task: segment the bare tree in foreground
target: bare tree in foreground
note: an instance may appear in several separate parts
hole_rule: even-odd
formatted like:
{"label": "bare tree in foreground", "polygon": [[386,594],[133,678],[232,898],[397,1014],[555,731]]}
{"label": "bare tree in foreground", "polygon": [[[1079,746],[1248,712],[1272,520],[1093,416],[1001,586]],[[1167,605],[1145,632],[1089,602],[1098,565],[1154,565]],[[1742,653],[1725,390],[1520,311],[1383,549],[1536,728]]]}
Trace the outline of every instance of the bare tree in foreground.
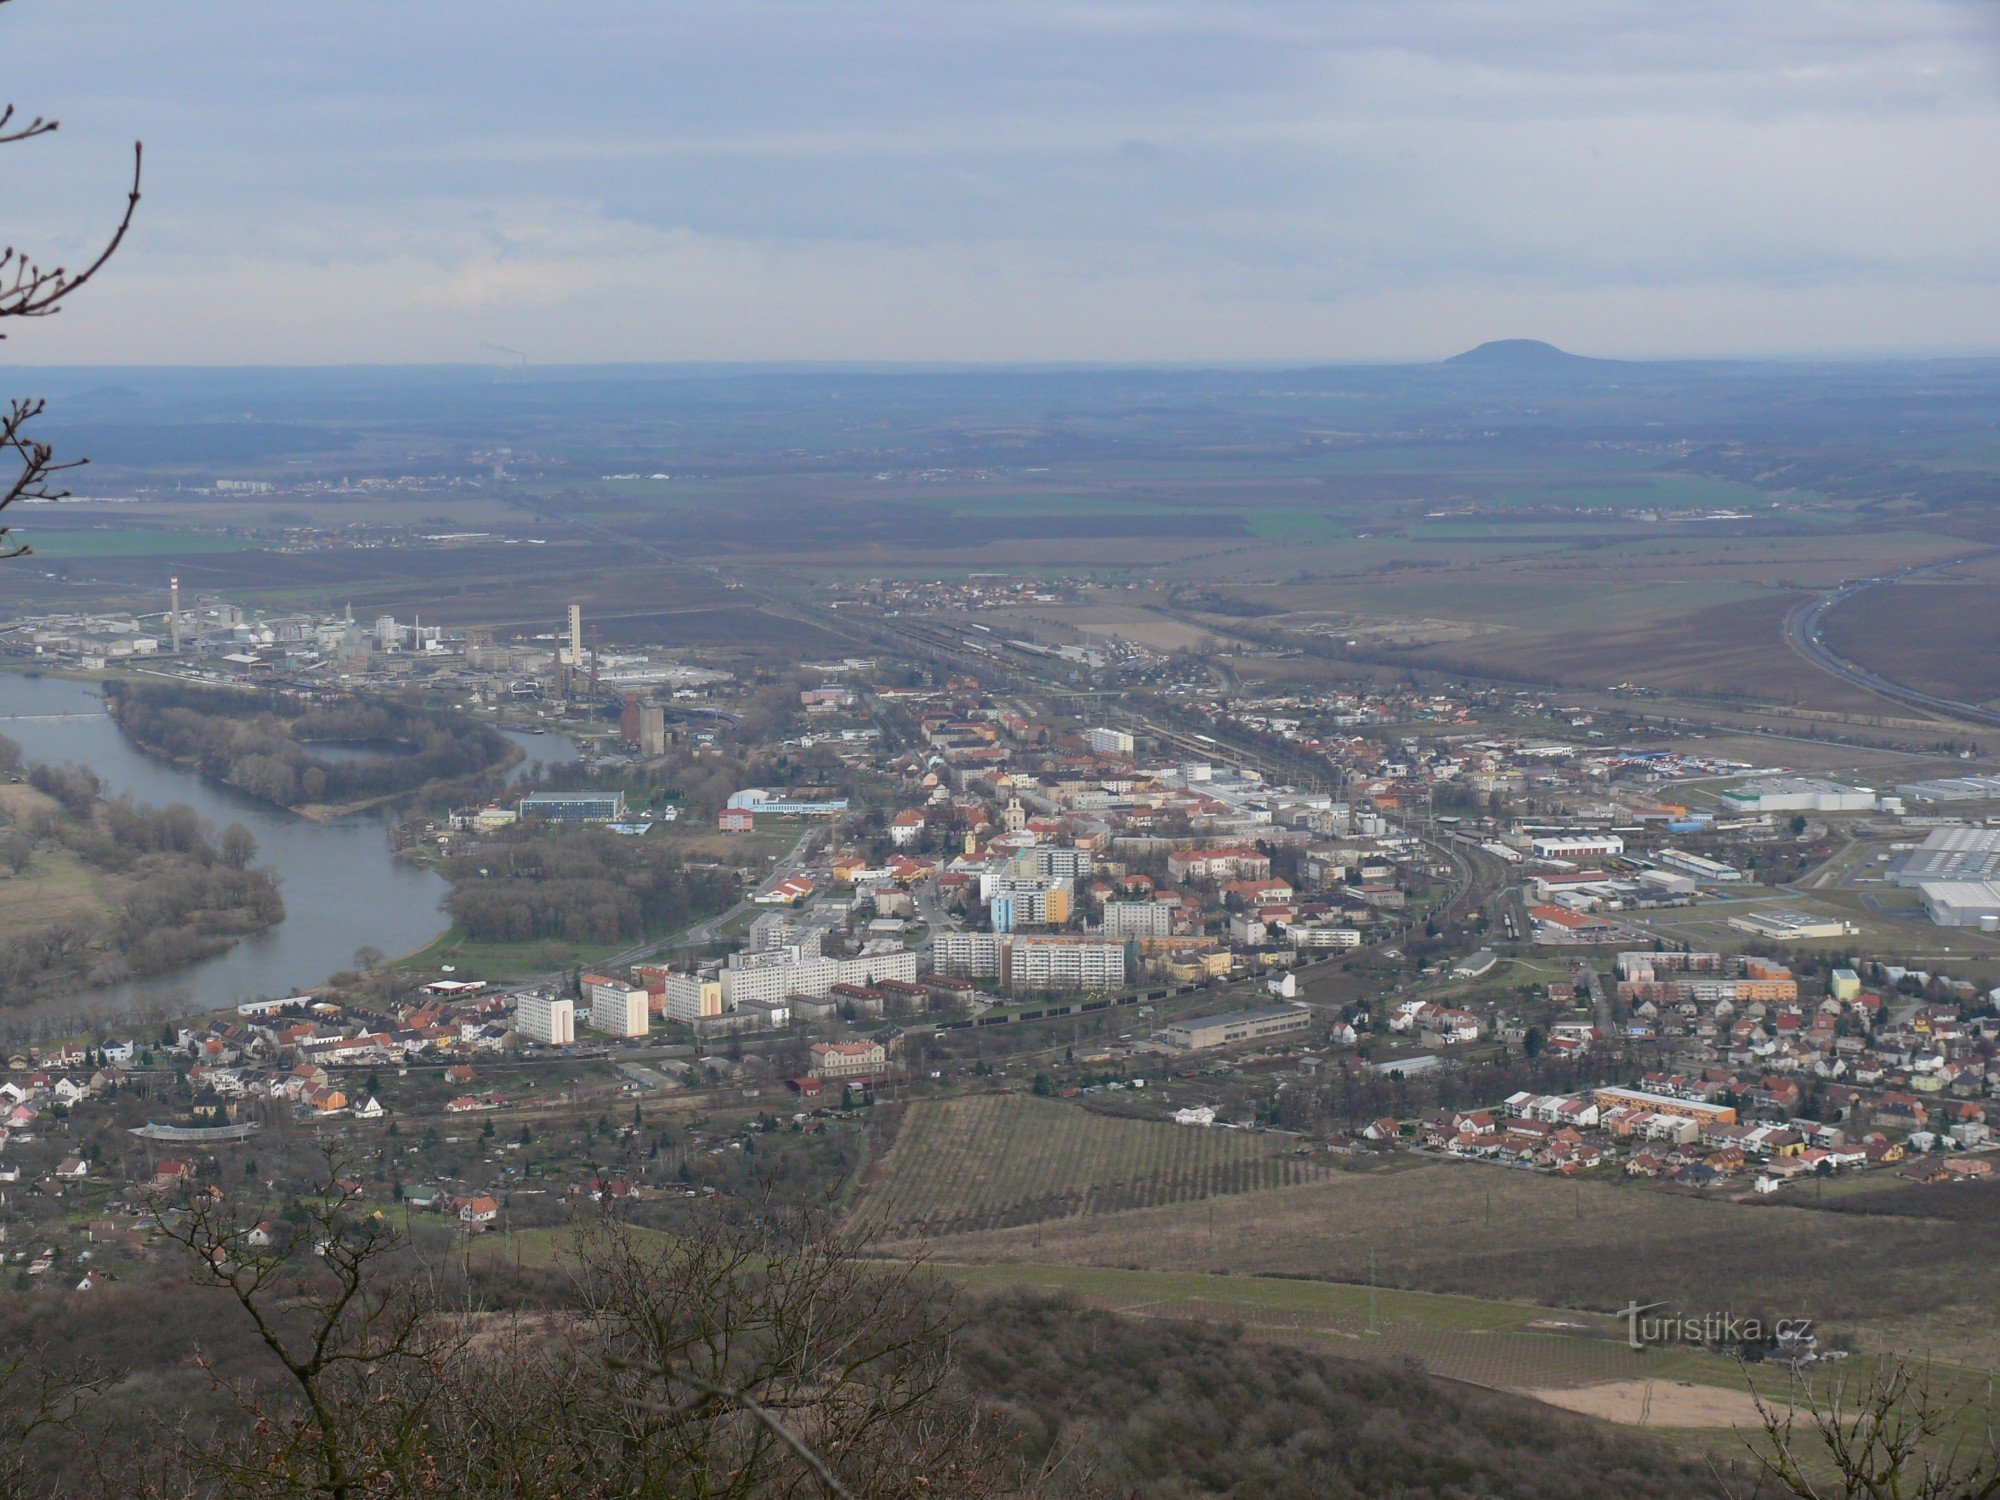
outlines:
{"label": "bare tree in foreground", "polygon": [[0,1497],[10,1500],[37,1492],[27,1461],[30,1448],[70,1425],[92,1398],[108,1383],[104,1376],[59,1370],[46,1349],[16,1349],[0,1357]]}
{"label": "bare tree in foreground", "polygon": [[398,1492],[397,1472],[421,1464],[429,1449],[428,1424],[450,1387],[435,1375],[464,1351],[463,1331],[444,1313],[437,1280],[401,1254],[404,1237],[383,1214],[364,1211],[338,1157],[329,1157],[325,1186],[287,1221],[251,1221],[209,1190],[196,1190],[157,1221],[164,1235],[191,1253],[195,1285],[228,1294],[282,1372],[276,1398],[263,1391],[231,1390],[243,1420],[189,1454],[189,1466],[228,1493],[323,1495],[338,1500]]}
{"label": "bare tree in foreground", "polygon": [[1801,1500],[1991,1500],[2000,1495],[2000,1435],[1996,1435],[1990,1392],[1986,1401],[1946,1394],[1933,1383],[1932,1373],[1897,1359],[1880,1368],[1870,1379],[1851,1381],[1844,1370],[1825,1390],[1802,1378],[1788,1403],[1771,1400],[1752,1389],[1765,1440],[1749,1444],[1765,1478]]}
{"label": "bare tree in foreground", "polygon": [[233,1390],[238,1416],[214,1432],[181,1434],[173,1465],[189,1493],[357,1499],[396,1496],[699,1496],[717,1499],[1033,1494],[1043,1476],[1021,1474],[973,1403],[954,1385],[956,1317],[949,1296],[916,1268],[861,1262],[816,1216],[776,1211],[744,1225],[700,1209],[669,1233],[592,1220],[574,1233],[559,1277],[546,1277],[502,1312],[481,1310],[466,1294],[476,1239],[426,1262],[390,1220],[358,1199],[333,1161],[325,1189],[275,1225],[255,1226],[211,1192],[195,1191],[157,1217],[162,1231],[191,1255],[193,1281],[236,1310],[275,1362],[255,1388]]}
{"label": "bare tree in foreground", "polygon": [[[59,311],[65,299],[96,276],[122,243],[131,226],[140,197],[142,146],[135,142],[132,180],[122,217],[96,256],[76,271],[59,265],[46,268],[32,256],[10,243],[0,247],[0,319],[47,317]],[[68,496],[57,476],[87,460],[56,461],[53,447],[28,435],[28,426],[44,412],[46,403],[41,398],[13,398],[0,411],[0,449],[13,472],[0,482],[0,512],[20,500],[55,500]],[[0,145],[13,145],[55,132],[60,122],[37,115],[20,122],[15,104],[0,106]],[[0,540],[0,559],[26,555],[30,548]],[[0,539],[6,538],[12,528],[0,524]]]}

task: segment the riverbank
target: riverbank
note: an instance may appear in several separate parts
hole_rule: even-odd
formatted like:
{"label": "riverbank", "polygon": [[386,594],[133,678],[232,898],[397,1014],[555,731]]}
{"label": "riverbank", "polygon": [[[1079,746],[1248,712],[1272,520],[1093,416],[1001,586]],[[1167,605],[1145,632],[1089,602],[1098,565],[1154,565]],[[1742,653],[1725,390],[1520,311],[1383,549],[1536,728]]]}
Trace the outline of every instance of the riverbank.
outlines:
{"label": "riverbank", "polygon": [[[237,823],[217,833],[183,805],[158,808],[105,799],[96,776],[84,768],[40,766],[0,787],[0,1006],[15,1006],[83,984],[169,974],[226,951],[244,936],[269,929],[285,918],[275,876],[253,866],[255,837]],[[0,745],[9,764],[17,752],[11,738]]]}
{"label": "riverbank", "polygon": [[0,731],[19,741],[30,760],[87,765],[104,781],[106,794],[158,805],[182,801],[216,827],[239,821],[249,829],[259,846],[259,862],[273,867],[280,879],[288,916],[276,926],[239,939],[229,951],[171,975],[68,990],[5,1013],[0,1022],[26,1040],[70,1034],[99,1022],[120,1023],[223,1008],[255,998],[299,993],[351,964],[357,947],[404,953],[427,945],[450,925],[438,908],[446,885],[435,873],[394,857],[383,818],[373,812],[326,822],[309,820],[203,779],[192,770],[144,755],[126,740],[87,680],[68,675],[0,673]]}

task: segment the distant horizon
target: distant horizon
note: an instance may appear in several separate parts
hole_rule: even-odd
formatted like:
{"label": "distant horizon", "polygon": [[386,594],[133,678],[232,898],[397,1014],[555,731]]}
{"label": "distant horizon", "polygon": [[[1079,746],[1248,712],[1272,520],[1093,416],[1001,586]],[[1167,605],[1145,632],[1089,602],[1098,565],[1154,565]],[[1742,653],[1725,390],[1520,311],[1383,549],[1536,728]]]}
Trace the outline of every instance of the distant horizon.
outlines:
{"label": "distant horizon", "polygon": [[0,8],[0,37],[37,64],[12,102],[63,122],[58,135],[9,147],[7,240],[52,265],[90,255],[118,214],[135,139],[146,145],[145,199],[119,256],[60,317],[17,332],[6,353],[50,365],[236,367],[474,364],[487,354],[550,366],[669,362],[1172,365],[1420,363],[1481,343],[1459,330],[1530,331],[1567,350],[1636,359],[1836,360],[2000,355],[2000,199],[1988,192],[2000,133],[2000,8],[1954,0],[1697,8],[1656,0],[1584,8],[1535,0],[1500,6],[1413,0],[981,7],[889,0],[863,11],[780,0],[602,0],[553,26],[525,0],[298,8],[225,0],[180,8],[114,6],[110,0],[24,0]]}
{"label": "distant horizon", "polygon": [[43,362],[9,365],[12,375],[174,371],[353,371],[360,370],[501,372],[616,370],[645,371],[951,372],[1174,371],[1271,371],[1327,369],[1422,369],[1449,364],[1454,358],[1493,343],[1542,342],[1573,358],[1616,364],[1653,365],[1685,364],[1790,366],[2000,362],[2000,346],[1989,350],[1932,349],[1795,353],[1597,353],[1525,337],[1487,340],[1447,355],[1391,357],[1304,356],[1293,358],[1032,359],[876,358],[863,357],[785,358],[587,359],[516,362],[494,359],[189,362]]}

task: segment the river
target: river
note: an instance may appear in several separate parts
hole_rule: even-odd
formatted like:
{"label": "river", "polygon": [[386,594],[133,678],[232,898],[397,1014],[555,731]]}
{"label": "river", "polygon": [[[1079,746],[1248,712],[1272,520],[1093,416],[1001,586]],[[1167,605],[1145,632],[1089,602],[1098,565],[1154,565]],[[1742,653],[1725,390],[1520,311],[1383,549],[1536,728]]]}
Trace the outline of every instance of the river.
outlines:
{"label": "river", "polygon": [[[182,767],[141,755],[111,720],[94,685],[74,680],[0,674],[0,732],[19,742],[28,761],[74,762],[96,771],[109,795],[128,793],[144,804],[186,803],[217,827],[240,821],[258,840],[258,861],[280,875],[288,915],[276,928],[241,939],[226,954],[156,979],[83,990],[0,1012],[0,1024],[14,1035],[62,1034],[99,1022],[137,1022],[269,996],[297,993],[350,964],[356,949],[367,945],[392,956],[424,945],[444,929],[442,878],[393,857],[382,814],[359,815],[330,823],[315,823],[209,783]],[[530,757],[553,764],[575,759],[576,747],[566,736],[503,732]]]}

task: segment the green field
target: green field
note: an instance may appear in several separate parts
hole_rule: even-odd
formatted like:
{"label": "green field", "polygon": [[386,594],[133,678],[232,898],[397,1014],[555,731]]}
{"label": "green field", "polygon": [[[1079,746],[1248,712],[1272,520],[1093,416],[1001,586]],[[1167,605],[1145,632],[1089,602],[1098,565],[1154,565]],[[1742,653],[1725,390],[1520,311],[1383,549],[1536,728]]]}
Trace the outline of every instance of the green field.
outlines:
{"label": "green field", "polygon": [[1318,1180],[1330,1170],[1284,1156],[1286,1138],[1100,1116],[1068,1104],[1025,1096],[990,1095],[911,1103],[889,1150],[868,1170],[850,1225],[859,1234],[895,1239],[1037,1223],[1046,1220],[1197,1200]]}
{"label": "green field", "polygon": [[[1751,1365],[1695,1346],[1631,1349],[1617,1319],[1514,1302],[1271,1277],[1159,1272],[1030,1264],[975,1266],[932,1261],[930,1268],[956,1283],[981,1291],[1015,1288],[1070,1295],[1084,1302],[1133,1316],[1200,1320],[1237,1326],[1260,1337],[1307,1342],[1349,1358],[1415,1360],[1433,1374],[1497,1389],[1550,1392],[1629,1382],[1655,1382],[1660,1389],[1644,1425],[1690,1428],[1690,1435],[1714,1441],[1724,1429],[1757,1423],[1749,1392],[1780,1403],[1793,1399],[1800,1377],[1782,1366]],[[1673,1421],[1673,1388],[1693,1386],[1732,1394],[1735,1413],[1729,1420],[1694,1424]],[[1935,1363],[1926,1367],[1936,1390],[1951,1404],[1980,1401],[1988,1378],[1984,1371]],[[1820,1392],[1843,1375],[1852,1386],[1875,1376],[1879,1362],[1864,1355],[1809,1375]]]}
{"label": "green field", "polygon": [[430,970],[449,963],[456,971],[456,977],[501,980],[559,968],[600,962],[634,945],[625,941],[594,945],[545,940],[516,943],[475,942],[468,939],[461,928],[452,927],[421,949],[394,959],[399,966]]}
{"label": "green field", "polygon": [[34,528],[30,522],[20,527],[22,537],[30,543],[37,558],[48,560],[157,556],[252,551],[266,545],[247,538],[196,530],[139,528],[107,529]]}

